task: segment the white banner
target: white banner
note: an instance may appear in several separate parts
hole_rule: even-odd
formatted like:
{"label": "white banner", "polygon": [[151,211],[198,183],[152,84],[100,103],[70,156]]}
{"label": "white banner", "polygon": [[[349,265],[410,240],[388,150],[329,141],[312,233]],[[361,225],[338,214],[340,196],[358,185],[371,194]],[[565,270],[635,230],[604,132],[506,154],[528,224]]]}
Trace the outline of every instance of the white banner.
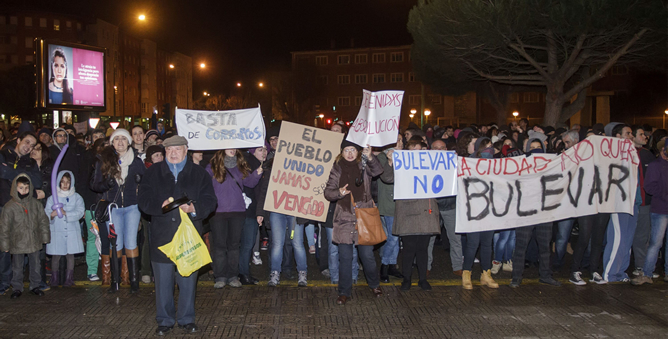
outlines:
{"label": "white banner", "polygon": [[259,106],[255,108],[223,111],[212,111],[175,109],[175,118],[178,134],[188,139],[188,148],[192,150],[213,150],[237,148],[252,148],[264,146],[266,131],[261,111]]}
{"label": "white banner", "polygon": [[397,142],[397,136],[399,132],[399,127],[401,108],[404,91],[387,91],[371,92],[367,90],[363,90],[363,98],[358,115],[354,122],[351,126],[346,140],[350,141],[363,147],[367,145],[375,147],[380,147]]}
{"label": "white banner", "polygon": [[394,171],[394,199],[410,199],[433,198],[457,195],[457,154],[453,151],[423,150],[395,150],[392,155],[392,159]]}
{"label": "white banner", "polygon": [[633,213],[638,179],[637,174],[639,158],[631,140],[598,136],[590,136],[560,155],[544,154],[497,159],[459,158],[458,168],[459,186],[456,232],[463,233],[513,228],[599,213]]}

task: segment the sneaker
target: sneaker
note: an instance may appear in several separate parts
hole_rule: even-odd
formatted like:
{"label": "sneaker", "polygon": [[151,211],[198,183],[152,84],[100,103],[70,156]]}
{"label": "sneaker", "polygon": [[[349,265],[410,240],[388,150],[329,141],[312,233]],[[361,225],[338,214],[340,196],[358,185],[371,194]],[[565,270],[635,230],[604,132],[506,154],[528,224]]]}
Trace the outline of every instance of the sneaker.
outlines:
{"label": "sneaker", "polygon": [[643,268],[641,267],[636,267],[632,273],[635,276],[641,276],[645,273],[643,273]]}
{"label": "sneaker", "polygon": [[91,281],[98,281],[100,280],[97,274],[90,274],[88,275],[87,276],[88,280]]}
{"label": "sneaker", "polygon": [[151,276],[149,275],[143,275],[142,278],[142,282],[145,284],[150,284],[151,282]]}
{"label": "sneaker", "polygon": [[620,282],[627,283],[631,282],[630,281],[630,279],[628,278],[622,278],[624,279],[620,280]]}
{"label": "sneaker", "polygon": [[252,264],[258,266],[258,265],[262,265],[262,261],[260,257],[260,252],[254,252],[253,256],[252,257]]}
{"label": "sneaker", "polygon": [[474,261],[474,263],[480,263],[479,259],[477,258],[475,258]]}
{"label": "sneaker", "polygon": [[321,273],[324,277],[329,278],[330,278],[330,270],[328,269],[324,269],[326,270],[321,271]]}
{"label": "sneaker", "polygon": [[520,286],[521,282],[522,281],[515,280],[511,280],[511,284],[510,282],[509,287],[514,288],[518,288]]}
{"label": "sneaker", "polygon": [[603,279],[599,273],[598,272],[594,272],[591,279],[590,278],[590,282],[594,282],[597,284],[607,284],[608,282],[607,280]]}
{"label": "sneaker", "polygon": [[306,287],[307,285],[307,271],[299,271],[298,274],[298,286],[301,287]]}
{"label": "sneaker", "polygon": [[311,254],[315,254],[316,252],[316,250],[315,245],[311,245],[313,246],[309,246],[309,253]]}
{"label": "sneaker", "polygon": [[561,286],[561,283],[553,278],[552,277],[548,277],[543,279],[544,278],[539,279],[539,281],[540,283],[554,286]]}
{"label": "sneaker", "polygon": [[36,289],[40,289],[38,290],[45,292],[50,290],[52,288],[47,284],[40,284],[40,286]]}
{"label": "sneaker", "polygon": [[267,285],[271,287],[274,287],[280,284],[280,272],[276,271],[272,271],[270,275],[269,281]]}
{"label": "sneaker", "polygon": [[656,279],[660,277],[659,274],[655,273],[653,273],[652,276],[653,279]]}
{"label": "sneaker", "polygon": [[493,260],[492,263],[491,273],[493,274],[497,274],[500,270],[502,266],[502,263],[499,261]]}
{"label": "sneaker", "polygon": [[240,281],[238,277],[234,277],[230,279],[229,279],[227,283],[230,286],[235,288],[239,288],[242,287],[242,283]]}
{"label": "sneaker", "polygon": [[221,289],[225,287],[226,283],[225,281],[217,281],[216,283],[215,281],[214,288],[217,289]]}
{"label": "sneaker", "polygon": [[508,260],[507,262],[503,264],[503,271],[506,272],[512,272],[513,268],[512,264],[513,266],[512,260]]}
{"label": "sneaker", "polygon": [[267,238],[262,238],[261,242],[260,247],[261,250],[266,251],[268,248],[268,243],[269,239]]}
{"label": "sneaker", "polygon": [[586,283],[581,277],[581,272],[572,272],[569,281],[574,284],[579,286],[586,285]]}
{"label": "sneaker", "polygon": [[652,284],[653,282],[652,278],[644,275],[642,275],[631,279],[631,284],[635,286],[644,285],[642,284],[648,283]]}

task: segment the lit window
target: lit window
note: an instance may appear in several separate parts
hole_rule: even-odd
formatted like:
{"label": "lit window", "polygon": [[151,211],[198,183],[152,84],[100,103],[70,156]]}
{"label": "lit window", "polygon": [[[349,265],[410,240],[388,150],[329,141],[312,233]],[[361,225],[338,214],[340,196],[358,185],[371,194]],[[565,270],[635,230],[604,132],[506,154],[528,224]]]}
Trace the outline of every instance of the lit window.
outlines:
{"label": "lit window", "polygon": [[345,65],[350,64],[350,56],[348,55],[339,55],[337,58],[337,63],[340,65]]}
{"label": "lit window", "polygon": [[355,83],[358,84],[365,84],[368,82],[367,75],[368,74],[356,74],[355,77]]}
{"label": "lit window", "polygon": [[54,22],[53,28],[55,31],[59,31],[60,29],[60,25],[59,20],[55,19]]}
{"label": "lit window", "polygon": [[393,62],[403,62],[404,60],[404,53],[402,52],[392,52],[390,55],[390,61]]}
{"label": "lit window", "polygon": [[372,56],[372,62],[375,63],[385,63],[385,53],[374,53]]}
{"label": "lit window", "polygon": [[365,64],[367,63],[368,55],[366,54],[356,54],[355,57],[355,64]]}
{"label": "lit window", "polygon": [[373,74],[373,83],[385,83],[385,74]]}

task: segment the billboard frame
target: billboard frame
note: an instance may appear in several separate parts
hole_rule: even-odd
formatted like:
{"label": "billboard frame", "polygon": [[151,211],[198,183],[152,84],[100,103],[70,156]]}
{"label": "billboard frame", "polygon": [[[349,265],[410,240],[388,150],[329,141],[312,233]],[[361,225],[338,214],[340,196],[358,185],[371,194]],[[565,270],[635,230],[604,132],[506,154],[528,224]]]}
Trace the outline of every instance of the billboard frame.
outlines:
{"label": "billboard frame", "polygon": [[[107,65],[106,61],[107,57],[107,49],[99,47],[80,44],[49,39],[36,38],[34,39],[36,62],[35,66],[36,86],[36,103],[35,107],[40,108],[46,108],[52,110],[69,110],[103,112],[107,110]],[[48,66],[50,64],[48,60],[49,56],[48,49],[48,45],[55,45],[72,48],[88,50],[103,53],[103,59],[102,63],[105,67],[102,71],[102,83],[104,96],[103,101],[103,106],[82,105],[68,104],[52,104],[48,103],[48,99],[47,86],[49,73]]]}

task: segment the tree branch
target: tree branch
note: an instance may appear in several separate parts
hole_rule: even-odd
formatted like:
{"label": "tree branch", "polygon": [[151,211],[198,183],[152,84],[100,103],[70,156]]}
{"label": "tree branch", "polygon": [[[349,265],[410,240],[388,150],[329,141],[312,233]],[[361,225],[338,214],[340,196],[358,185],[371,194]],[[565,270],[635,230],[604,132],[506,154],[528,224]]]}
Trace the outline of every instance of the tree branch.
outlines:
{"label": "tree branch", "polygon": [[544,80],[543,77],[536,75],[520,75],[500,76],[488,74],[483,72],[474,66],[469,62],[465,60],[462,61],[468,65],[470,69],[477,73],[480,76],[489,80],[497,81],[504,80],[508,81],[521,80],[540,81]]}
{"label": "tree branch", "polygon": [[547,48],[548,64],[547,68],[549,73],[552,74],[556,73],[558,68],[557,61],[557,56],[556,45],[553,33],[550,29],[546,32]]}
{"label": "tree branch", "polygon": [[643,28],[637,33],[621,48],[613,55],[609,59],[595,74],[584,80],[576,85],[563,95],[567,98],[569,98],[580,92],[585,88],[589,86],[599,79],[603,77],[606,72],[625,54],[626,54],[630,47],[638,41],[648,30],[647,28]]}
{"label": "tree branch", "polygon": [[562,74],[566,74],[570,73],[571,75],[565,77],[565,81],[578,69],[572,70],[571,67],[575,61],[580,55],[581,50],[585,40],[587,36],[585,34],[581,34],[578,38],[573,50],[568,58],[564,63],[561,68],[560,73]]}
{"label": "tree branch", "polygon": [[516,51],[528,61],[532,66],[536,68],[543,77],[547,80],[551,79],[551,77],[541,66],[537,61],[528,54],[524,48],[524,46],[518,36],[516,39],[520,45],[508,42],[509,47],[510,47]]}

